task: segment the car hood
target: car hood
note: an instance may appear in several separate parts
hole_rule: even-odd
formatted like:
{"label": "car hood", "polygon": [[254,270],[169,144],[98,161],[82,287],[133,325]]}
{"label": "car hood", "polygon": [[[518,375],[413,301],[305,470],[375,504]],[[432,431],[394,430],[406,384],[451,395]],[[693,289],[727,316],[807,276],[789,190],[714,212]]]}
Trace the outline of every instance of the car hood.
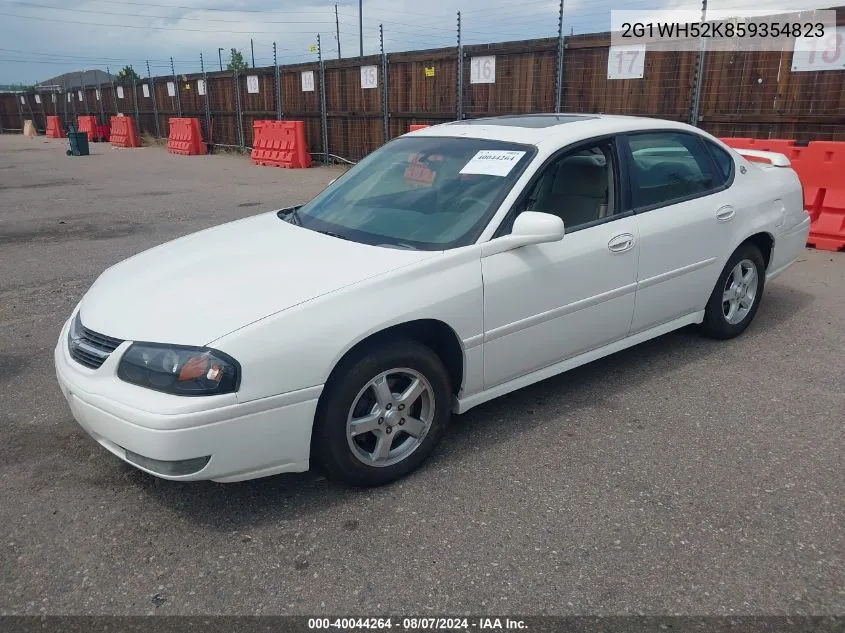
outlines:
{"label": "car hood", "polygon": [[436,255],[430,251],[416,251],[364,245],[314,232],[280,220],[274,212],[229,223],[186,236],[142,252],[106,270],[92,286],[80,304],[80,316],[85,328],[113,337],[128,340],[193,345],[203,345],[257,320],[344,287]]}

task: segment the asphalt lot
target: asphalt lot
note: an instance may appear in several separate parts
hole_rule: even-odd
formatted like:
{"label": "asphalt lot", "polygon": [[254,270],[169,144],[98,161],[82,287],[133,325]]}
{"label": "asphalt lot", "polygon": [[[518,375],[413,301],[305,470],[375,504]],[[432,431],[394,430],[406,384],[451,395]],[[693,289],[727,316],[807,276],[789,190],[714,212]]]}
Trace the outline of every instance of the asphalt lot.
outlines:
{"label": "asphalt lot", "polygon": [[257,167],[237,156],[176,157],[159,148],[117,150],[95,143],[89,158],[67,158],[64,141],[3,135],[0,144],[0,614],[524,614],[844,614],[845,603],[845,254],[808,250],[798,264],[769,286],[756,320],[744,336],[728,343],[709,341],[692,330],[677,332],[488,403],[456,419],[442,447],[421,471],[390,487],[367,491],[342,488],[308,472],[236,484],[181,484],[154,479],[123,464],[85,435],[72,419],[55,381],[51,355],[61,324],[102,269],[148,247],[208,226],[305,200],[338,174],[340,167],[292,171]]}

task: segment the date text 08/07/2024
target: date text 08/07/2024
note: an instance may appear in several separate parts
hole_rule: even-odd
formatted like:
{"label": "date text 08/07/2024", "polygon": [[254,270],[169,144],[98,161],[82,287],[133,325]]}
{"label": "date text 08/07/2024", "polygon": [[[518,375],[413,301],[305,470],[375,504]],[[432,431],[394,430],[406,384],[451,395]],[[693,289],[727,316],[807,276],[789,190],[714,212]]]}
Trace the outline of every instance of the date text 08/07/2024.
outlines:
{"label": "date text 08/07/2024", "polygon": [[311,630],[344,630],[348,631],[371,630],[390,630],[394,629],[411,631],[416,630],[525,630],[527,626],[524,620],[507,618],[493,617],[470,618],[464,617],[411,617],[389,618],[345,617],[341,618],[309,618],[307,627]]}

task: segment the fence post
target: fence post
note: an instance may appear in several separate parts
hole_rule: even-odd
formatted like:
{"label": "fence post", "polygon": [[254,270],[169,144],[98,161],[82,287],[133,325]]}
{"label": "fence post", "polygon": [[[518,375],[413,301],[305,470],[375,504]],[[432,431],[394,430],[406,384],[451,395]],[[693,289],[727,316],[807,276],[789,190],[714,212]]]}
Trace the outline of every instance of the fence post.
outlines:
{"label": "fence post", "polygon": [[180,118],[182,117],[181,100],[180,98],[179,83],[175,70],[174,63],[172,55],[170,58],[171,68],[174,84],[174,91],[176,99],[177,113]]}
{"label": "fence post", "polygon": [[328,132],[327,127],[327,117],[325,91],[325,79],[324,64],[321,51],[321,45],[320,36],[318,33],[317,38],[317,46],[319,69],[320,99],[322,136],[324,159],[325,164],[329,164]]}
{"label": "fence post", "polygon": [[273,42],[273,54],[275,78],[276,100],[277,120],[282,120],[282,103],[281,78],[280,69],[277,60],[277,49],[276,42]]}
{"label": "fence post", "polygon": [[239,74],[237,69],[233,69],[233,76],[235,96],[236,114],[236,118],[238,126],[238,136],[239,146],[241,150],[245,150],[245,145],[243,125],[242,110],[239,86]]}
{"label": "fence post", "polygon": [[20,129],[23,133],[24,125],[24,115],[22,106],[21,99],[24,99],[23,93],[15,94],[16,98],[17,107],[19,115]]}
{"label": "fence post", "polygon": [[97,97],[99,113],[100,115],[100,125],[105,124],[105,117],[103,101],[103,97],[101,87],[101,82],[99,76],[98,76],[95,96]]}
{"label": "fence post", "polygon": [[40,108],[45,129],[45,135],[46,133],[47,122],[46,119],[47,115],[44,100],[44,96],[39,89],[38,94],[39,99],[40,103]]}
{"label": "fence post", "polygon": [[70,101],[72,108],[72,115],[74,119],[74,125],[78,127],[78,118],[79,114],[77,106],[78,95],[77,91],[72,91]]}
{"label": "fence post", "polygon": [[132,82],[133,104],[135,119],[134,119],[140,133],[141,128],[141,124],[139,116],[138,100],[137,95],[137,84],[136,73],[132,72]]}
{"label": "fence post", "polygon": [[457,120],[463,120],[463,67],[464,59],[461,35],[461,12],[457,11],[457,52],[458,56],[457,71],[457,85],[456,89],[457,99],[456,108]]}
{"label": "fence post", "polygon": [[[694,126],[699,126],[701,93],[703,82],[703,74],[706,49],[706,38],[700,38],[699,43],[699,49],[697,58],[695,84],[692,100],[690,119],[689,123]],[[706,23],[707,0],[702,0],[701,22]]]}
{"label": "fence post", "polygon": [[110,84],[112,96],[112,102],[115,115],[120,111],[118,107],[118,101],[115,83],[114,82],[114,77],[115,76],[111,75],[109,67],[107,65],[107,73],[110,78]]}
{"label": "fence post", "polygon": [[80,72],[80,88],[83,97],[82,101],[85,113],[86,116],[90,116],[90,107],[87,100],[87,86],[83,82],[83,76]]}
{"label": "fence post", "polygon": [[389,139],[389,123],[388,100],[388,85],[387,58],[384,49],[383,24],[380,24],[379,27],[382,74],[383,91],[382,98],[383,120],[383,142],[387,143]]}
{"label": "fence post", "polygon": [[158,114],[156,93],[155,88],[155,80],[150,71],[149,61],[147,60],[146,62],[149,80],[150,80],[150,90],[152,101],[155,123],[156,137],[161,138],[160,122]]}
{"label": "fence post", "polygon": [[210,109],[209,98],[209,87],[207,78],[207,74],[204,67],[204,62],[202,54],[200,52],[200,58],[201,70],[203,78],[204,94],[204,106],[206,126],[206,143],[208,146],[210,151],[213,145],[212,138]]}
{"label": "fence post", "polygon": [[561,112],[561,107],[563,88],[563,69],[564,41],[563,28],[564,0],[560,0],[559,7],[558,40],[556,75],[556,85],[555,110],[556,114]]}

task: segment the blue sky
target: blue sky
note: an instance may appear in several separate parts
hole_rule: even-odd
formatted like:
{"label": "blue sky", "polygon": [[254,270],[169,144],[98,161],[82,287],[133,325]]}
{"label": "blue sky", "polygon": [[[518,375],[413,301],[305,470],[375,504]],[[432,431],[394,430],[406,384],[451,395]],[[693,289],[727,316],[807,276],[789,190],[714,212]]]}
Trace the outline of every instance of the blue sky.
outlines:
{"label": "blue sky", "polygon": [[[69,71],[108,67],[114,72],[129,63],[143,76],[149,59],[152,75],[169,73],[172,55],[177,72],[199,72],[199,56],[202,51],[208,69],[218,69],[218,48],[230,49],[239,48],[250,62],[250,37],[254,40],[256,66],[272,65],[272,42],[277,42],[280,64],[316,60],[310,49],[320,32],[325,58],[337,58],[334,0],[152,0],[1,0],[0,5],[0,83],[35,82]],[[465,43],[495,42],[557,35],[558,1],[552,0],[364,0],[364,53],[378,53],[378,24],[383,23],[387,51],[453,46],[456,38],[456,12],[461,9]],[[610,9],[700,8],[700,1],[678,0],[565,0],[564,32],[581,33],[608,30]],[[358,55],[358,0],[339,0],[340,46],[343,57]],[[766,0],[710,0],[709,6],[717,9],[783,7]],[[791,10],[816,6],[805,1],[788,4]]]}

